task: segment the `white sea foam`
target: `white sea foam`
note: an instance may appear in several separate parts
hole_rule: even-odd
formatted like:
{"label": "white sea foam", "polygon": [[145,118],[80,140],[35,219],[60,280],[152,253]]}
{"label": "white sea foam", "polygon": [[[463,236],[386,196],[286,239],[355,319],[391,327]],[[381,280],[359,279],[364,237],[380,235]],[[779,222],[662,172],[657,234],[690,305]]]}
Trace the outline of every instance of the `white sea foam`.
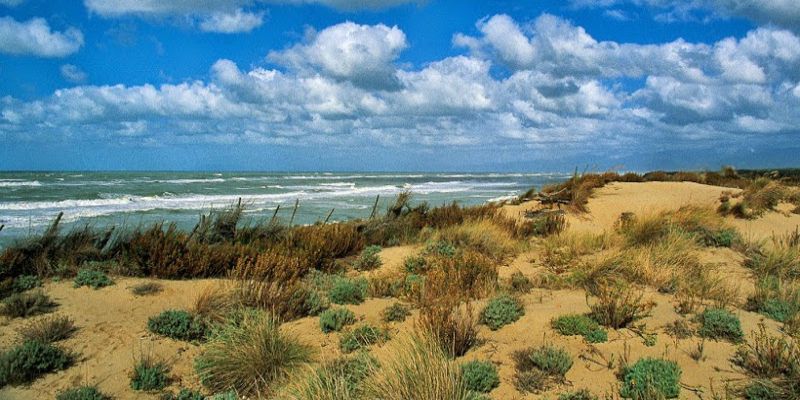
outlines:
{"label": "white sea foam", "polygon": [[43,186],[40,182],[35,180],[33,181],[14,180],[10,179],[0,180],[0,187],[34,187]]}

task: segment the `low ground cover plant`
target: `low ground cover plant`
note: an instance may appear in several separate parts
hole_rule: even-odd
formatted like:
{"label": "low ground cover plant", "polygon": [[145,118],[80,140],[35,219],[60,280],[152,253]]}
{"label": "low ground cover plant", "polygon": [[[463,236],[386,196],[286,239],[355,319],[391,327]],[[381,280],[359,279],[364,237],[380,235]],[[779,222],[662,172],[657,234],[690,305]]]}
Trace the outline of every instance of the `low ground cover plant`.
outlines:
{"label": "low ground cover plant", "polygon": [[521,302],[516,298],[509,295],[501,295],[490,300],[481,313],[480,318],[480,322],[486,325],[492,330],[497,330],[504,326],[517,321],[524,313],[524,308]]}
{"label": "low ground cover plant", "polygon": [[353,264],[354,268],[359,271],[366,271],[376,269],[382,265],[382,261],[379,255],[381,250],[381,246],[375,245],[371,245],[366,247],[361,253],[359,257]]}
{"label": "low ground cover plant", "polygon": [[708,308],[697,317],[701,325],[698,331],[699,336],[714,339],[722,339],[737,343],[742,341],[744,336],[739,318],[731,312],[724,309]]}
{"label": "low ground cover plant", "polygon": [[345,308],[332,308],[334,309],[329,309],[321,313],[319,318],[320,328],[324,333],[339,331],[346,326],[356,322],[356,317],[353,312]]}
{"label": "low ground cover plant", "polygon": [[461,373],[468,389],[480,393],[488,393],[500,385],[500,379],[495,365],[487,361],[475,360],[461,364]]}
{"label": "low ground cover plant", "polygon": [[667,399],[678,398],[680,391],[681,368],[673,361],[651,358],[642,358],[632,365],[623,367],[620,376],[622,383],[620,390],[620,394],[623,398],[642,399],[640,400],[648,399],[665,398]]}
{"label": "low ground cover plant", "polygon": [[31,291],[20,293],[16,293],[4,299],[0,305],[0,314],[12,318],[24,318],[49,312],[53,310],[57,305],[50,297],[40,290],[36,291]]}
{"label": "low ground cover plant", "polygon": [[74,356],[62,349],[51,344],[34,341],[26,341],[0,354],[0,388],[7,385],[16,385],[30,383],[42,375],[48,373],[65,369],[73,363]]}
{"label": "low ground cover plant", "polygon": [[206,323],[196,316],[184,310],[167,310],[155,316],[150,317],[147,324],[148,330],[157,334],[175,339],[187,341],[201,340],[205,338],[208,328]]}
{"label": "low ground cover plant", "polygon": [[73,286],[76,288],[84,286],[90,287],[93,289],[97,289],[108,286],[113,284],[113,282],[104,272],[86,268],[84,268],[79,270],[75,277]]}
{"label": "low ground cover plant", "polygon": [[405,320],[411,313],[410,308],[402,303],[395,303],[382,311],[382,317],[385,322],[401,322]]}
{"label": "low ground cover plant", "polygon": [[552,327],[562,335],[567,336],[579,335],[584,337],[588,343],[599,343],[606,342],[608,338],[607,333],[596,321],[587,315],[579,314],[570,314],[558,317],[551,321]]}
{"label": "low ground cover plant", "polygon": [[571,356],[565,349],[549,345],[545,345],[540,347],[531,347],[515,352],[512,357],[514,358],[516,373],[514,378],[517,389],[523,392],[536,393],[540,391],[545,390],[553,383],[562,382],[567,372],[572,367],[573,363]]}
{"label": "low ground cover plant", "polygon": [[97,388],[97,386],[92,386],[86,385],[69,389],[60,393],[56,396],[56,400],[109,400],[112,398],[106,395]]}
{"label": "low ground cover plant", "polygon": [[343,334],[340,340],[340,349],[345,353],[350,353],[363,348],[388,340],[389,336],[388,332],[381,328],[368,324],[363,324]]}

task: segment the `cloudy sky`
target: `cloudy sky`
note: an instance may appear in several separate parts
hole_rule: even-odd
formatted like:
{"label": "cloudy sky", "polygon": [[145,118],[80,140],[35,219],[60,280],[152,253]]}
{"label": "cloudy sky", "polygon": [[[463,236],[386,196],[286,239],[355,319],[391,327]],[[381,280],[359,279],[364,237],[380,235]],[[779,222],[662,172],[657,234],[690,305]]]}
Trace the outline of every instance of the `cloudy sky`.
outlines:
{"label": "cloudy sky", "polygon": [[91,0],[78,1],[0,0],[0,169],[403,170],[565,171],[575,167],[595,169],[717,168],[723,164],[750,167],[800,166],[800,6],[796,0],[561,0],[557,1],[463,0]]}

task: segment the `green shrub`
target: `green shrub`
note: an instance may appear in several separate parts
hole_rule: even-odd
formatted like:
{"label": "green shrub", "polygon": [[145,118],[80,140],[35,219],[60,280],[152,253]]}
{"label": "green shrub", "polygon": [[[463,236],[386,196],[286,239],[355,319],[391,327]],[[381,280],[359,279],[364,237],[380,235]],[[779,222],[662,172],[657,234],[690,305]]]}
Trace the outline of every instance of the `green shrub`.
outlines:
{"label": "green shrub", "polygon": [[487,393],[499,386],[500,381],[496,366],[490,362],[486,361],[480,361],[476,360],[462,364],[461,367],[462,378],[465,382],[469,390],[482,393]]}
{"label": "green shrub", "polygon": [[698,316],[701,326],[698,332],[700,336],[715,339],[725,339],[736,343],[741,342],[744,336],[739,319],[739,318],[730,312],[723,309],[707,308],[703,313]]}
{"label": "green shrub", "polygon": [[33,341],[25,341],[24,343],[0,354],[0,388],[6,385],[14,385],[30,383],[40,376],[47,373],[65,369],[73,362],[73,356],[61,349],[50,344]]}
{"label": "green shrub", "polygon": [[759,280],[756,285],[756,292],[748,300],[746,307],[748,310],[758,312],[770,318],[780,322],[785,322],[793,319],[796,315],[800,314],[800,289],[794,285],[784,283],[783,281],[772,276],[768,276]]}
{"label": "green shrub", "polygon": [[701,235],[703,241],[706,246],[725,247],[730,247],[739,239],[739,235],[735,229],[721,229],[715,231],[707,232],[703,235]]}
{"label": "green shrub", "polygon": [[326,333],[336,331],[340,331],[344,326],[352,324],[356,322],[356,317],[353,312],[345,308],[336,308],[324,311],[320,315],[319,321],[321,330]]}
{"label": "green shrub", "polygon": [[56,400],[109,400],[112,398],[104,394],[95,386],[81,386],[75,388],[69,389],[60,393],[56,396]]}
{"label": "green shrub", "polygon": [[53,316],[39,319],[19,329],[18,332],[24,341],[37,341],[43,343],[51,343],[69,338],[76,330],[73,320],[66,316]]}
{"label": "green shrub", "polygon": [[448,242],[443,240],[439,240],[439,241],[427,243],[425,248],[423,251],[424,254],[435,255],[447,257],[453,257],[456,255],[457,251],[456,247],[452,244]]}
{"label": "green shrub", "polygon": [[366,325],[362,325],[344,334],[340,339],[340,348],[344,353],[349,353],[360,349],[383,341],[388,340],[388,332],[380,328],[367,324]]}
{"label": "green shrub", "polygon": [[74,280],[73,287],[78,288],[84,286],[88,286],[94,289],[97,289],[108,286],[113,284],[113,282],[106,274],[101,271],[84,268],[79,270]]}
{"label": "green shrub", "polygon": [[581,335],[590,343],[600,343],[608,341],[607,333],[597,322],[587,315],[573,314],[561,316],[551,321],[552,327],[562,335],[567,336]]}
{"label": "green shrub", "polygon": [[233,390],[241,396],[252,397],[271,397],[273,388],[311,361],[314,353],[314,348],[298,340],[297,335],[281,330],[279,322],[275,321],[272,316],[262,311],[243,311],[231,317],[228,322],[212,330],[201,354],[195,359],[195,368],[202,384],[213,391],[220,392]]}
{"label": "green shrub", "polygon": [[623,368],[621,375],[622,383],[620,394],[623,398],[629,398],[645,400],[654,398],[653,395],[656,394],[665,398],[678,398],[680,390],[680,383],[681,369],[675,362],[661,359],[645,358],[639,360],[631,366]]}
{"label": "green shrub", "polygon": [[31,316],[50,312],[57,304],[51,300],[48,296],[41,291],[17,293],[4,299],[0,308],[0,314],[12,318],[26,318]]}
{"label": "green shrub", "polygon": [[306,315],[310,316],[314,316],[318,315],[330,307],[330,303],[329,299],[322,294],[317,290],[312,289],[305,292],[305,296],[303,300],[303,307]]}
{"label": "green shrub", "polygon": [[771,382],[767,380],[756,380],[746,386],[743,391],[744,398],[748,400],[782,400],[783,398],[779,393],[775,385]]}
{"label": "green shrub", "polygon": [[164,389],[169,383],[169,368],[164,362],[156,361],[149,356],[144,356],[135,364],[130,385],[132,389],[139,391],[154,391]]}
{"label": "green shrub", "polygon": [[408,256],[404,261],[404,267],[407,273],[412,274],[418,274],[426,272],[426,261],[425,257],[421,256]]}
{"label": "green shrub", "polygon": [[514,359],[516,371],[515,378],[515,385],[520,391],[527,392],[535,392],[546,389],[550,382],[554,381],[558,382],[562,382],[566,373],[572,366],[573,362],[571,357],[568,352],[562,348],[558,348],[551,345],[547,345],[537,348],[532,347],[513,353],[512,358]]}
{"label": "green shrub", "polygon": [[506,325],[516,321],[524,314],[524,308],[518,299],[508,295],[501,295],[490,300],[482,312],[480,318],[481,323],[485,324],[492,330],[496,330]]}
{"label": "green shrub", "polygon": [[533,289],[533,284],[530,279],[521,272],[516,270],[511,276],[509,282],[510,289],[515,293],[528,293]]}
{"label": "green shrub", "polygon": [[381,246],[376,245],[372,245],[365,248],[360,255],[358,259],[354,262],[353,267],[357,270],[362,271],[366,271],[375,269],[381,266],[382,262],[379,254],[381,250]]}
{"label": "green shrub", "polygon": [[351,279],[343,277],[338,277],[333,280],[329,293],[330,302],[337,304],[362,304],[367,294],[368,282],[362,278],[356,279]]}
{"label": "green shrub", "polygon": [[206,336],[207,326],[201,319],[184,310],[167,310],[156,316],[149,318],[147,326],[150,331],[157,334],[179,340],[190,341],[197,340],[201,340]]}
{"label": "green shrub", "polygon": [[162,396],[160,400],[205,400],[206,398],[202,393],[185,388],[181,388],[177,394],[169,393]]}
{"label": "green shrub", "polygon": [[382,311],[382,317],[384,321],[389,322],[401,322],[405,320],[411,313],[409,307],[401,303],[395,303]]}
{"label": "green shrub", "polygon": [[15,278],[13,282],[13,289],[18,292],[22,292],[38,287],[42,286],[42,281],[38,276],[34,275],[22,275]]}
{"label": "green shrub", "polygon": [[580,389],[580,390],[572,392],[563,393],[559,395],[558,400],[597,400],[598,396],[595,395],[586,389]]}

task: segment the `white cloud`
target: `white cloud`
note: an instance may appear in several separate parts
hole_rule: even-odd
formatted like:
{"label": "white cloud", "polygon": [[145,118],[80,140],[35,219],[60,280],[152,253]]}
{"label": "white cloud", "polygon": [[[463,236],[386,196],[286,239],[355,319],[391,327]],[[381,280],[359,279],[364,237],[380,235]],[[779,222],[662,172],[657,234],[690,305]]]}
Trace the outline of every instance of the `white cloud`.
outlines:
{"label": "white cloud", "polygon": [[218,13],[212,14],[201,21],[199,25],[200,29],[207,32],[228,33],[234,33],[249,32],[263,24],[264,12],[259,12],[255,13],[251,12],[246,12],[241,9],[238,9],[231,13]]}
{"label": "white cloud", "polygon": [[19,22],[10,17],[0,17],[0,52],[15,55],[30,55],[42,57],[63,57],[77,52],[84,43],[83,34],[75,28],[69,28],[62,32],[52,31],[47,21],[41,18],[34,18],[24,22]]}
{"label": "white cloud", "polygon": [[60,71],[63,78],[70,82],[75,83],[81,83],[85,82],[87,78],[87,74],[77,66],[70,64],[65,64],[60,67]]}
{"label": "white cloud", "polygon": [[310,70],[312,74],[318,72],[337,79],[349,81],[358,86],[373,88],[391,89],[397,86],[394,62],[402,51],[407,47],[406,37],[402,30],[395,26],[390,28],[382,24],[371,26],[345,22],[327,28],[316,34],[306,43],[296,45],[286,50],[269,53],[269,59],[299,71]]}
{"label": "white cloud", "polygon": [[25,1],[26,0],[0,0],[0,5],[8,7],[13,7],[17,6]]}

